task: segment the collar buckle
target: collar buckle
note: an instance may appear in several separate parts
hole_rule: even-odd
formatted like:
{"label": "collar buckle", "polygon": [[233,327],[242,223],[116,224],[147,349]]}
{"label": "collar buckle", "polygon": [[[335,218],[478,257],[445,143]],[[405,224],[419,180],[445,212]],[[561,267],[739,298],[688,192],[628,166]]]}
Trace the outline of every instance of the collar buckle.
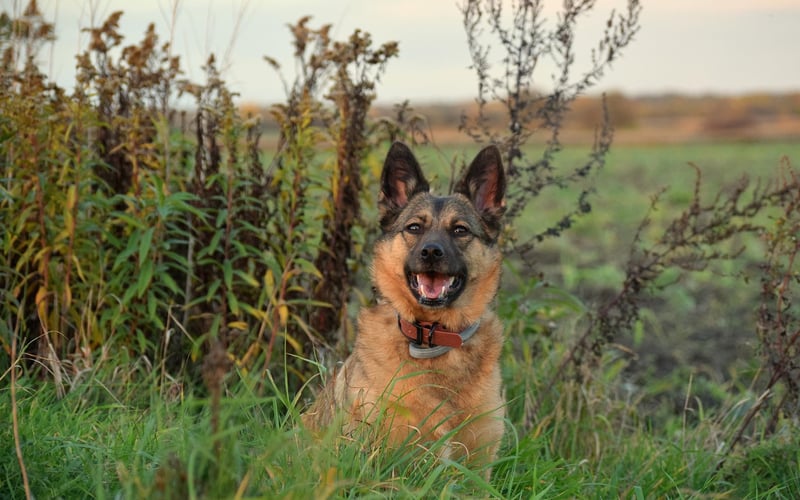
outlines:
{"label": "collar buckle", "polygon": [[420,346],[427,343],[429,347],[436,347],[433,341],[436,328],[440,325],[437,323],[431,323],[428,331],[427,332],[427,339],[423,339],[423,335],[425,334],[425,327],[414,320],[413,325],[416,329],[417,335],[416,344]]}

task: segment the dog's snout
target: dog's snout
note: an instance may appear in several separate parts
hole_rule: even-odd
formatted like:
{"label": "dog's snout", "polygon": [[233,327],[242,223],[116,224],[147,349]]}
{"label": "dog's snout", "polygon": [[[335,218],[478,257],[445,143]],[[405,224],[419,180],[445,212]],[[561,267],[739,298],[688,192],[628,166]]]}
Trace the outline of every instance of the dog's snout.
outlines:
{"label": "dog's snout", "polygon": [[421,256],[423,260],[430,262],[434,262],[441,259],[445,256],[445,251],[443,247],[440,243],[436,242],[428,242],[422,247],[421,252]]}

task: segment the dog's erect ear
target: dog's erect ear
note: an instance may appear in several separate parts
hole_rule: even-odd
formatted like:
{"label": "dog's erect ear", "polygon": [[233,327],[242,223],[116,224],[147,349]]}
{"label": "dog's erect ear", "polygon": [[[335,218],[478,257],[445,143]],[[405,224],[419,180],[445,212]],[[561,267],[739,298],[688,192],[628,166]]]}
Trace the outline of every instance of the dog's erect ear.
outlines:
{"label": "dog's erect ear", "polygon": [[486,224],[490,238],[496,239],[500,230],[500,221],[505,209],[505,176],[500,153],[496,146],[492,145],[486,147],[480,151],[472,162],[463,178],[455,185],[455,192],[465,195],[473,204]]}
{"label": "dog's erect ear", "polygon": [[409,148],[401,142],[394,142],[387,155],[381,177],[381,190],[378,201],[381,227],[385,230],[393,223],[399,213],[408,203],[411,198],[416,194],[429,191],[429,185],[422,172],[418,162]]}

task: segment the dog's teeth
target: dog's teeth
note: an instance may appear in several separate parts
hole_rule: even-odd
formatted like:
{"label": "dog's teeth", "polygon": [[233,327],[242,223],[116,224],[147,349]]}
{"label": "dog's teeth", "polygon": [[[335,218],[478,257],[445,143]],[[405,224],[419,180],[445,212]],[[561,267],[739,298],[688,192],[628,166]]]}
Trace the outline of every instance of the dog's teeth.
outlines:
{"label": "dog's teeth", "polygon": [[417,291],[420,295],[425,296],[426,294],[426,290],[424,281],[419,274],[413,274],[412,277],[412,285]]}
{"label": "dog's teeth", "polygon": [[409,284],[420,296],[430,299],[444,299],[452,289],[460,283],[459,277],[435,273],[428,273],[426,274],[414,274],[410,275]]}
{"label": "dog's teeth", "polygon": [[438,297],[440,299],[444,297],[452,285],[454,278],[455,277],[451,277],[443,283],[442,284]]}

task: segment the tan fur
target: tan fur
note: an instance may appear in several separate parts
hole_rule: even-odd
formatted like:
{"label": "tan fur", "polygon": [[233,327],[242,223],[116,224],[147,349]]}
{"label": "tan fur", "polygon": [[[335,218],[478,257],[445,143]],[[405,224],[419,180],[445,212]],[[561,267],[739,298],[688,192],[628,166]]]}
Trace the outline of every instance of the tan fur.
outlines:
{"label": "tan fur", "polygon": [[[379,304],[360,312],[358,320],[358,336],[352,353],[325,387],[314,404],[303,416],[303,422],[311,429],[326,429],[335,419],[337,413],[344,413],[343,434],[353,434],[365,430],[381,443],[385,437],[389,445],[397,446],[405,442],[423,444],[452,434],[441,453],[450,457],[465,456],[470,463],[485,464],[494,460],[503,432],[504,403],[498,362],[503,342],[502,326],[490,306],[498,289],[502,259],[497,246],[477,237],[457,240],[458,249],[468,271],[468,279],[461,294],[447,307],[432,308],[420,305],[409,290],[404,263],[420,237],[398,229],[387,229],[387,233],[376,243],[371,271],[373,282],[380,296]],[[480,219],[467,196],[456,194],[446,199],[441,210],[433,210],[438,199],[427,193],[417,195],[402,212],[396,225],[400,228],[409,223],[420,223],[429,231],[447,231],[456,224],[480,225]],[[449,330],[459,331],[480,320],[480,325],[473,337],[461,347],[431,359],[415,359],[409,355],[409,340],[401,334],[397,325],[397,314],[408,320],[439,322]]]}

